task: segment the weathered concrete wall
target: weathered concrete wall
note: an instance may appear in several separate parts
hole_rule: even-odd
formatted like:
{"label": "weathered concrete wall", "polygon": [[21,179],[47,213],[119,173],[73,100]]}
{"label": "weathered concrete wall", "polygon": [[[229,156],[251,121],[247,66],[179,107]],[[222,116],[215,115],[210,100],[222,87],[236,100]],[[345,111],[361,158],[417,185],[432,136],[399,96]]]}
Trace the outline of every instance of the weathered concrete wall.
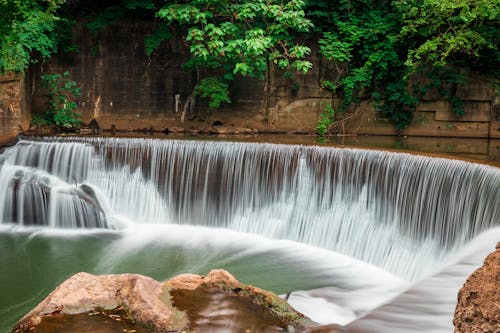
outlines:
{"label": "weathered concrete wall", "polygon": [[[322,63],[317,50],[312,50],[313,71],[306,75],[299,74],[288,80],[282,73],[272,68],[263,80],[237,78],[231,89],[233,103],[212,114],[207,114],[205,105],[198,99],[195,108],[188,108],[183,121],[182,113],[195,84],[197,75],[195,71],[183,71],[182,64],[189,56],[188,48],[181,37],[166,41],[150,58],[145,53],[144,38],[155,29],[154,23],[138,22],[127,22],[105,29],[94,37],[82,23],[75,28],[74,41],[79,53],[58,56],[48,65],[34,67],[32,73],[34,90],[32,107],[34,111],[43,109],[43,93],[37,80],[41,72],[63,72],[69,69],[73,80],[78,81],[84,94],[78,102],[85,123],[95,119],[101,128],[162,130],[175,127],[195,131],[209,127],[217,120],[227,126],[249,128],[261,131],[292,132],[314,132],[318,117],[331,97],[326,91],[320,88],[320,82],[331,74],[332,69]],[[364,134],[434,136],[500,138],[500,114],[499,99],[495,97],[492,83],[481,78],[472,76],[467,87],[458,87],[457,95],[465,100],[465,116],[457,117],[452,113],[450,105],[434,92],[430,91],[418,107],[412,126],[398,133],[393,125],[377,113],[372,103],[365,101],[355,110],[351,121],[333,128],[334,132]]]}
{"label": "weathered concrete wall", "polygon": [[0,136],[7,137],[16,135],[23,130],[29,129],[29,109],[30,105],[28,89],[25,83],[25,79],[23,75],[12,73],[7,73],[0,76]]}
{"label": "weathered concrete wall", "polygon": [[[464,115],[459,117],[452,112],[451,103],[443,99],[440,94],[432,90],[427,93],[417,107],[412,124],[406,129],[398,133],[402,135],[425,136],[458,137],[500,138],[500,129],[499,98],[495,98],[495,94],[493,82],[468,72],[468,82],[466,86],[459,86],[455,94],[464,101]],[[367,103],[361,105],[361,116],[354,120],[349,129],[359,128],[359,133],[368,134],[392,135],[397,133],[390,123],[375,112],[374,106]]]}

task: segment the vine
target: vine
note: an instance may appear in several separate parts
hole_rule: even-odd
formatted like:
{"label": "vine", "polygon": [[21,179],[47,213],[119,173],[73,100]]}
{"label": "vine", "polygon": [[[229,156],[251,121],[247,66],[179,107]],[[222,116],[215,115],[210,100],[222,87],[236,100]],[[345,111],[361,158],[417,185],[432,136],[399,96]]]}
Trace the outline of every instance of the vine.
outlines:
{"label": "vine", "polygon": [[55,125],[65,129],[69,129],[79,127],[81,123],[81,113],[76,111],[77,105],[74,98],[81,96],[81,91],[76,82],[70,79],[70,74],[67,70],[63,75],[57,73],[53,74],[42,74],[41,77],[42,87],[46,89],[47,105],[45,112],[39,115],[33,115],[32,123],[36,125]]}

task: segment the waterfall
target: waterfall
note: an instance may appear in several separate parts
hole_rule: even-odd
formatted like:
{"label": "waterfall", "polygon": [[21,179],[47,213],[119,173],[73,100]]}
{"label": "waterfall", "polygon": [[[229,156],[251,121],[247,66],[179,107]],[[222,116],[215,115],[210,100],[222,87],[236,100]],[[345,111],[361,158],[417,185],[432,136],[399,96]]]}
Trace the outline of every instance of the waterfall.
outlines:
{"label": "waterfall", "polygon": [[38,224],[61,228],[102,228],[117,227],[116,220],[126,225],[143,223],[200,225],[215,228],[225,228],[274,238],[291,240],[342,253],[378,266],[409,280],[415,280],[427,274],[453,250],[461,247],[481,232],[500,223],[500,172],[498,168],[454,160],[367,150],[247,143],[111,138],[54,138],[36,139],[24,138],[12,147],[6,148],[0,156],[0,223]]}

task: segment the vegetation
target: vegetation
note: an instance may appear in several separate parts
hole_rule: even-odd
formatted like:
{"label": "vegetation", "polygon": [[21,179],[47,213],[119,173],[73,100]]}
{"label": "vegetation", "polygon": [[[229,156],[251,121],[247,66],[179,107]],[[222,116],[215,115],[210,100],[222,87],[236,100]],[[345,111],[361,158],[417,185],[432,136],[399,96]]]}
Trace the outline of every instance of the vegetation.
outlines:
{"label": "vegetation", "polygon": [[59,17],[57,12],[66,0],[54,0],[50,1],[36,0],[0,0],[0,73],[8,71],[21,72],[27,69],[30,64],[39,60],[46,60],[52,55],[57,52],[59,44],[64,41],[67,35],[64,32],[70,22],[68,19]]}
{"label": "vegetation", "polygon": [[75,98],[81,96],[81,91],[76,82],[70,79],[70,74],[67,70],[63,75],[59,74],[44,74],[41,76],[43,89],[44,87],[47,91],[47,107],[44,113],[40,115],[34,115],[32,123],[40,125],[49,125],[54,124],[58,127],[68,129],[78,127],[81,122],[81,113],[77,112]]}
{"label": "vegetation", "polygon": [[[210,110],[231,102],[231,81],[240,76],[264,79],[270,66],[274,66],[287,77],[294,73],[306,73],[313,67],[308,58],[316,41],[321,56],[329,62],[330,71],[321,86],[335,98],[319,117],[317,131],[326,135],[335,121],[341,121],[361,99],[370,98],[374,100],[378,111],[393,122],[397,128],[404,128],[411,123],[415,106],[430,89],[435,89],[449,100],[456,114],[463,114],[462,101],[456,96],[457,86],[465,83],[465,71],[471,70],[498,78],[500,7],[497,0],[296,0],[113,0],[102,2],[93,1],[37,0],[0,0],[0,71],[23,71],[33,62],[47,59],[64,45],[65,27],[82,12],[93,19],[88,26],[93,32],[130,16],[159,21],[158,29],[144,41],[146,53],[150,55],[167,39],[174,35],[182,35],[190,50],[191,58],[186,60],[184,69],[196,72],[197,84],[193,94],[205,99]],[[307,46],[302,44],[302,40],[308,40]]]}
{"label": "vegetation", "polygon": [[288,71],[308,72],[312,65],[306,58],[310,53],[310,48],[296,42],[298,34],[308,32],[312,26],[311,21],[305,17],[304,7],[306,2],[302,0],[283,1],[279,0],[257,0],[251,1],[227,0],[166,1],[158,7],[153,1],[144,1],[124,0],[120,4],[109,7],[98,15],[90,25],[91,30],[97,30],[115,22],[128,15],[135,16],[138,10],[143,15],[161,19],[164,23],[159,29],[145,40],[146,51],[149,55],[165,40],[171,38],[172,34],[165,27],[174,25],[177,31],[183,32],[192,57],[185,62],[184,69],[200,72],[205,69],[212,74],[199,79],[195,88],[196,95],[208,100],[209,109],[217,109],[224,103],[230,103],[229,84],[238,76],[264,79],[265,74],[271,64]]}
{"label": "vegetation", "polygon": [[[319,41],[321,55],[336,64],[330,80],[323,81],[323,86],[341,98],[339,114],[345,112],[361,98],[374,98],[379,111],[399,128],[404,128],[410,124],[417,103],[429,89],[435,88],[452,103],[453,109],[458,115],[463,114],[462,103],[455,94],[456,89],[448,89],[449,84],[464,84],[463,70],[468,68],[498,77],[498,42],[499,36],[498,21],[500,8],[497,1],[477,0],[407,0],[385,1],[362,0],[356,1],[345,0],[329,1],[309,1],[308,13],[322,37]],[[409,85],[409,81],[416,75],[428,78],[428,85]],[[321,116],[320,121],[324,123],[325,118]]]}
{"label": "vegetation", "polygon": [[335,112],[333,106],[329,103],[328,103],[323,111],[320,115],[318,119],[316,127],[316,131],[319,136],[324,136],[328,134],[329,128],[331,125],[335,120]]}

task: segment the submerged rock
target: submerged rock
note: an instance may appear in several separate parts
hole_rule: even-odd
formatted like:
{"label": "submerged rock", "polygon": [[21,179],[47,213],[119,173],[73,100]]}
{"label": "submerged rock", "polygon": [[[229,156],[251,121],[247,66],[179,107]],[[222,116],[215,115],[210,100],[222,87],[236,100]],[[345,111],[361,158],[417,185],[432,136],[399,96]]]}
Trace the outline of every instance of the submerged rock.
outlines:
{"label": "submerged rock", "polygon": [[500,332],[500,241],[496,246],[496,250],[485,259],[483,266],[478,269],[470,275],[458,295],[458,300],[453,322],[455,326],[455,333],[496,333]]}
{"label": "submerged rock", "polygon": [[[99,276],[83,273],[76,274],[61,284],[38,305],[19,321],[12,331],[13,333],[34,332],[49,332],[43,328],[51,325],[74,327],[76,321],[90,321],[94,313],[119,321],[124,320],[154,332],[180,332],[185,331],[210,332],[306,332],[313,323],[295,310],[286,302],[274,293],[241,283],[225,270],[212,270],[206,277],[193,274],[183,274],[163,283],[141,275],[133,274],[105,275]],[[88,317],[77,316],[88,313]],[[109,332],[103,329],[98,332]]]}

